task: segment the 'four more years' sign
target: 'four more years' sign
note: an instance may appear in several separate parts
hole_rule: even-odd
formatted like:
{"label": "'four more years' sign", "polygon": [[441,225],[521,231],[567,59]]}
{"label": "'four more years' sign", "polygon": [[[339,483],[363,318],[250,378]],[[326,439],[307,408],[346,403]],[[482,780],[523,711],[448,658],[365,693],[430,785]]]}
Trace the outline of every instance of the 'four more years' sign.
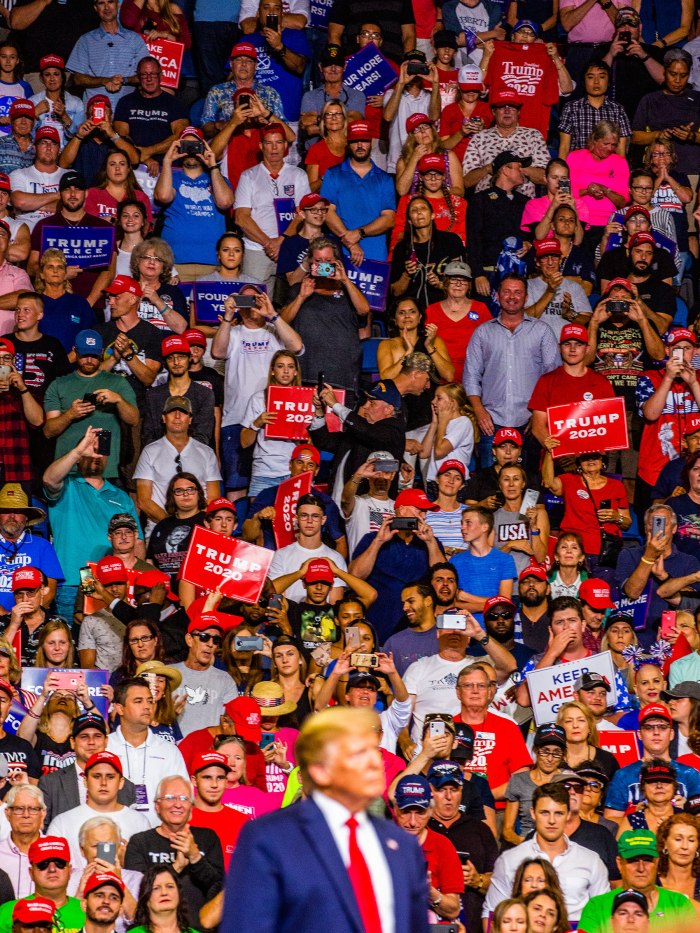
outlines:
{"label": "'four more years' sign", "polygon": [[195,526],[181,572],[182,578],[203,590],[209,592],[219,589],[223,595],[251,604],[256,603],[262,590],[273,555],[271,550],[221,535],[199,526]]}
{"label": "'four more years' sign", "polygon": [[310,14],[309,25],[312,27],[326,30],[329,16],[334,0],[311,0],[310,5]]}
{"label": "'four more years' sign", "polygon": [[[192,295],[194,302],[196,323],[217,325],[219,316],[224,314],[224,302],[226,298],[241,291],[249,283],[234,281],[227,281],[223,282],[195,282],[192,288]],[[262,291],[267,292],[266,285],[255,283],[255,287]]]}
{"label": "'four more years' sign", "polygon": [[394,85],[398,79],[398,74],[374,43],[369,44],[348,58],[343,79],[344,85],[370,96],[381,94]]}
{"label": "'four more years' sign", "polygon": [[624,401],[620,396],[612,399],[591,400],[570,404],[551,407],[547,409],[548,426],[549,433],[560,440],[561,444],[552,451],[554,457],[575,456],[585,452],[602,452],[610,450],[625,449],[629,446]]}
{"label": "'four more years' sign", "polygon": [[83,269],[110,266],[115,242],[115,229],[108,227],[92,227],[88,226],[64,227],[47,226],[42,228],[41,247],[42,254],[49,248],[59,249],[64,252],[68,266],[78,266]]}
{"label": "'four more years' sign", "polygon": [[184,51],[184,44],[179,42],[165,39],[158,39],[146,43],[151,55],[157,59],[161,66],[161,83],[164,88],[177,89],[179,84]]}
{"label": "'four more years' sign", "polygon": [[610,651],[605,651],[581,660],[561,663],[529,672],[526,676],[536,725],[540,725],[553,722],[561,706],[573,699],[575,681],[585,672],[595,672],[607,678],[610,688],[608,695],[608,706],[615,706],[617,701],[617,692],[615,680],[615,670]]}

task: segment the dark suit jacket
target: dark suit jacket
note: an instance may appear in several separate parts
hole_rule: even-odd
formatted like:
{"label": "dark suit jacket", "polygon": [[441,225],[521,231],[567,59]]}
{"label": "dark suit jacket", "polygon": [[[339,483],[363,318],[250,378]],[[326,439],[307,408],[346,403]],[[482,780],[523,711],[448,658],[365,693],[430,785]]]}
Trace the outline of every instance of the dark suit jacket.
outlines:
{"label": "dark suit jacket", "polygon": [[[226,908],[219,933],[364,933],[349,875],[322,813],[311,798],[300,803],[251,822],[243,827],[230,863],[225,896]],[[382,845],[393,880],[396,933],[428,933],[428,897],[425,858],[415,839],[390,822],[370,817]]]}
{"label": "dark suit jacket", "polygon": [[[80,805],[77,770],[75,763],[65,768],[59,769],[41,777],[39,781],[39,787],[43,792],[47,810],[47,814],[44,829],[46,829],[53,818],[68,810]],[[131,806],[136,801],[135,788],[132,782],[125,778],[124,786],[118,793],[117,802],[126,806]]]}

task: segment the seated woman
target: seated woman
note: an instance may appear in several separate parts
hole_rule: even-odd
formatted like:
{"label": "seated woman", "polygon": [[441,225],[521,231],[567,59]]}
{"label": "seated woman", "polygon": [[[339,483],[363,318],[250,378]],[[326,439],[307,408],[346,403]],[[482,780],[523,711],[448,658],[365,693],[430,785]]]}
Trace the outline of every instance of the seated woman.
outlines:
{"label": "seated woman", "polygon": [[[561,205],[567,205],[578,215],[577,205],[571,192],[570,170],[566,160],[558,158],[552,158],[545,168],[545,181],[546,191],[543,196],[531,199],[526,204],[520,228],[534,239],[543,239],[551,234],[554,213]],[[583,227],[577,219],[574,235],[576,244],[580,244],[583,239]]]}
{"label": "seated woman", "polygon": [[645,759],[641,768],[639,781],[641,796],[641,800],[635,811],[624,817],[619,824],[618,839],[622,833],[629,830],[648,829],[656,834],[660,825],[681,810],[673,804],[677,791],[677,773],[672,763],[660,758]]}

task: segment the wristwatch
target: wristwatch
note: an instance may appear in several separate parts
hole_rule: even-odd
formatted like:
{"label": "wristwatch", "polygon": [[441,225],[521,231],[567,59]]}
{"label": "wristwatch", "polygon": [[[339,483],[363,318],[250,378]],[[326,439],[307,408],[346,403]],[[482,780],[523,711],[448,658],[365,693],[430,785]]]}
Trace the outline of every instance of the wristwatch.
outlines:
{"label": "wristwatch", "polygon": [[483,638],[477,639],[478,644],[479,644],[483,647],[484,647],[489,643],[490,639],[490,635],[486,632]]}
{"label": "wristwatch", "polygon": [[357,229],[360,236],[360,238],[365,238],[367,235],[365,230],[364,227],[361,227]]}

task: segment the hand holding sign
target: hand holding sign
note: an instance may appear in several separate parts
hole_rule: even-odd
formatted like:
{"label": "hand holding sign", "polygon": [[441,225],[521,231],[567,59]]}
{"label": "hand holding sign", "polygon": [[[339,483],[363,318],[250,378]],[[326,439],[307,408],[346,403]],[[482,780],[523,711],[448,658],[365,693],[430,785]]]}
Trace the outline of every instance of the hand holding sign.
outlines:
{"label": "hand holding sign", "polygon": [[193,531],[189,547],[182,566],[181,577],[202,590],[217,591],[228,597],[252,604],[257,602],[263,587],[273,554],[270,550],[246,543],[239,539],[230,538],[196,525]]}

